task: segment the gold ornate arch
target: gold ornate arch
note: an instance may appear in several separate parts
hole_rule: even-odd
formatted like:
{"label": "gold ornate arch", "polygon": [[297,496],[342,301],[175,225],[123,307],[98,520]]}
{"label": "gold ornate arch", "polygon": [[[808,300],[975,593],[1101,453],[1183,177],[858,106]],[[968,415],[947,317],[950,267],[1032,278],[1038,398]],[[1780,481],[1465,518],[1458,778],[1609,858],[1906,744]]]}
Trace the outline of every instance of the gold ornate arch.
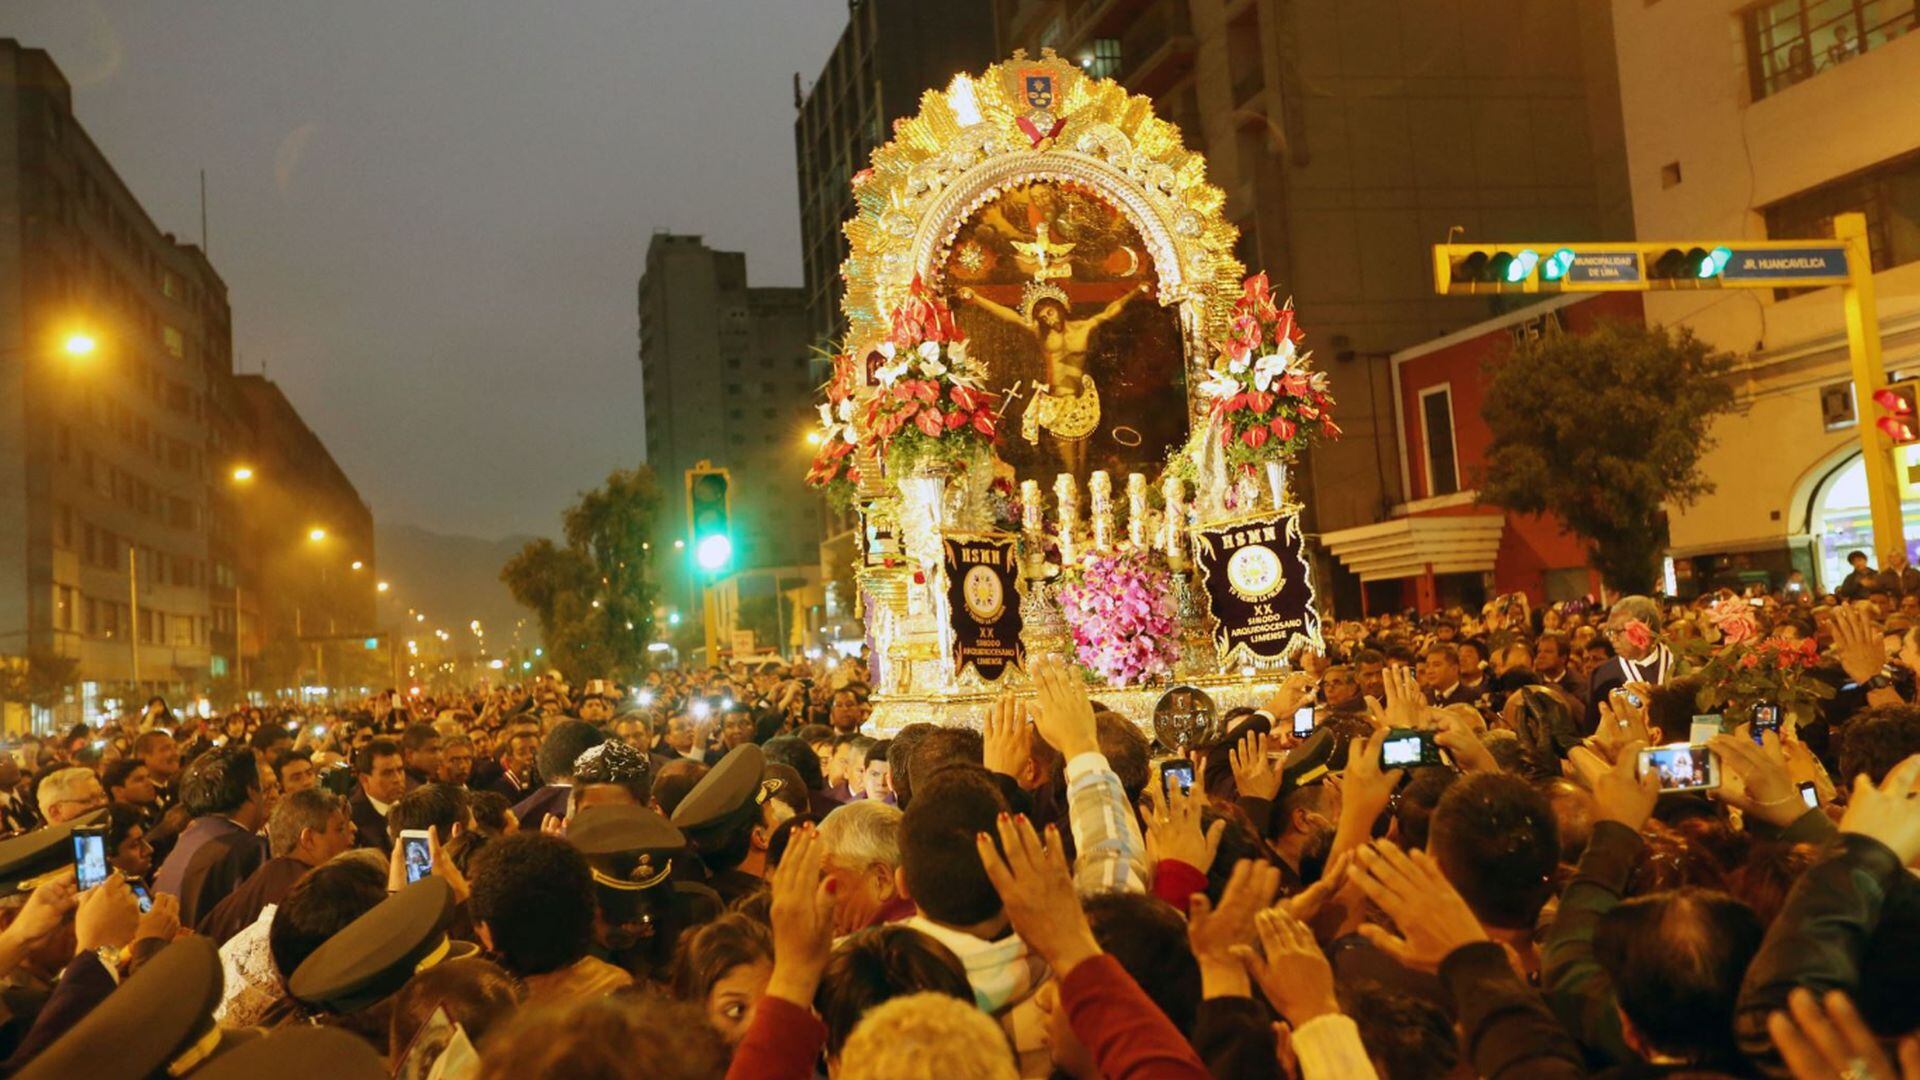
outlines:
{"label": "gold ornate arch", "polygon": [[[1009,188],[1035,180],[1067,181],[1089,189],[1125,215],[1151,251],[1162,305],[1178,305],[1190,366],[1207,364],[1206,342],[1222,337],[1245,270],[1232,253],[1239,232],[1223,215],[1224,194],[1206,181],[1204,156],[1187,148],[1176,125],[1155,115],[1151,101],[1109,80],[1092,78],[1048,49],[1035,61],[1020,51],[976,77],[959,75],[948,88],[924,93],[919,114],[896,122],[893,140],[873,152],[870,167],[854,179],[858,213],[844,225],[851,252],[842,267],[850,345],[862,350],[885,334],[888,316],[917,277],[937,287],[951,242],[973,213]],[[1050,76],[1052,100],[1043,108],[1027,98],[1028,78]]]}

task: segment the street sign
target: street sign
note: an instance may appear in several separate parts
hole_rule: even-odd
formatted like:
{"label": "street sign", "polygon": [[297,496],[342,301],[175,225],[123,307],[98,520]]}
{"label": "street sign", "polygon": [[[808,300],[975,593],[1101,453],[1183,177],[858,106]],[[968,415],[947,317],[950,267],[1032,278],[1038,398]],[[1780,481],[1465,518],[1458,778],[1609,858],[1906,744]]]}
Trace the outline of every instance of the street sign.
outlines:
{"label": "street sign", "polygon": [[1641,281],[1640,255],[1636,252],[1584,252],[1575,247],[1572,262],[1565,275],[1564,281],[1573,284],[1636,283]]}
{"label": "street sign", "polygon": [[1755,249],[1730,246],[1731,255],[1720,275],[1725,282],[1748,281],[1763,282],[1769,287],[1800,284],[1843,284],[1849,277],[1845,245],[1834,245]]}

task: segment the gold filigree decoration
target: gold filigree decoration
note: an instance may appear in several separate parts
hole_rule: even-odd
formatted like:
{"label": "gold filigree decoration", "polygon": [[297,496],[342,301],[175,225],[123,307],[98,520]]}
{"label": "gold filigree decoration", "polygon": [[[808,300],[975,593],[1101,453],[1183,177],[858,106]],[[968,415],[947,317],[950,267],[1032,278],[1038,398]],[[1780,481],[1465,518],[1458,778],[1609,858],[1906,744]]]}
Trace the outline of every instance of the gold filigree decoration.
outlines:
{"label": "gold filigree decoration", "polygon": [[[850,345],[862,351],[885,334],[888,316],[917,276],[937,287],[957,232],[976,212],[1008,188],[1038,180],[1074,183],[1088,189],[1123,213],[1144,240],[1156,268],[1160,303],[1179,306],[1190,372],[1207,366],[1207,342],[1224,336],[1245,270],[1233,254],[1239,231],[1223,217],[1224,194],[1206,181],[1204,156],[1187,148],[1177,126],[1155,115],[1151,101],[1110,80],[1093,78],[1049,49],[1037,60],[1020,51],[976,77],[958,76],[949,88],[923,93],[919,114],[896,122],[893,140],[876,150],[856,189],[857,215],[844,225],[851,252],[842,267]],[[1051,76],[1052,98],[1042,107],[1026,100],[1027,76]]]}

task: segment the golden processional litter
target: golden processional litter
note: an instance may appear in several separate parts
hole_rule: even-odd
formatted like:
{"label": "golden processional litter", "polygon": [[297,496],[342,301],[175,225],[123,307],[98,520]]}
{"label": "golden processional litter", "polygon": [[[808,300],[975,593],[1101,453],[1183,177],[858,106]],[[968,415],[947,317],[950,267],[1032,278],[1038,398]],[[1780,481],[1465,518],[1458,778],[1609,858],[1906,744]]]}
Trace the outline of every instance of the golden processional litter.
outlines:
{"label": "golden processional litter", "polygon": [[1082,665],[1104,704],[1144,723],[1167,686],[1195,685],[1223,706],[1262,702],[1296,648],[1321,645],[1310,571],[1287,467],[1312,439],[1338,435],[1324,374],[1312,371],[1290,303],[1277,302],[1263,275],[1245,279],[1220,191],[1206,181],[1204,160],[1146,100],[1047,53],[1035,61],[1023,55],[930,93],[852,180],[859,212],[844,226],[851,250],[842,270],[849,332],[820,406],[820,449],[808,479],[859,516],[856,577],[873,653],[875,726],[890,731],[915,720],[969,721],[1002,686],[1024,684],[1024,658],[1055,652]]}

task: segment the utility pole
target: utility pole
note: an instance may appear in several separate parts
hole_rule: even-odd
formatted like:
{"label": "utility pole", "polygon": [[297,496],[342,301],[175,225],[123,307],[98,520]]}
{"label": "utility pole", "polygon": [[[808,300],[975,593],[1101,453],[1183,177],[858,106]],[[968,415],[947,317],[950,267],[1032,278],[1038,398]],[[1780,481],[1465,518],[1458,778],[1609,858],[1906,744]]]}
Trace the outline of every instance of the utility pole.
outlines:
{"label": "utility pole", "polygon": [[140,672],[139,637],[140,612],[138,590],[137,555],[137,545],[128,543],[128,563],[130,607],[130,625],[128,630],[131,649],[132,679],[136,697],[139,693],[141,680]]}
{"label": "utility pole", "polygon": [[1861,444],[1878,565],[1887,566],[1889,553],[1906,551],[1899,482],[1892,451],[1878,436],[1871,406],[1875,392],[1886,386],[1865,216],[1855,211],[1834,215],[1835,236],[1847,246],[1847,277],[1842,289],[1849,357],[1855,392],[1856,424]]}

